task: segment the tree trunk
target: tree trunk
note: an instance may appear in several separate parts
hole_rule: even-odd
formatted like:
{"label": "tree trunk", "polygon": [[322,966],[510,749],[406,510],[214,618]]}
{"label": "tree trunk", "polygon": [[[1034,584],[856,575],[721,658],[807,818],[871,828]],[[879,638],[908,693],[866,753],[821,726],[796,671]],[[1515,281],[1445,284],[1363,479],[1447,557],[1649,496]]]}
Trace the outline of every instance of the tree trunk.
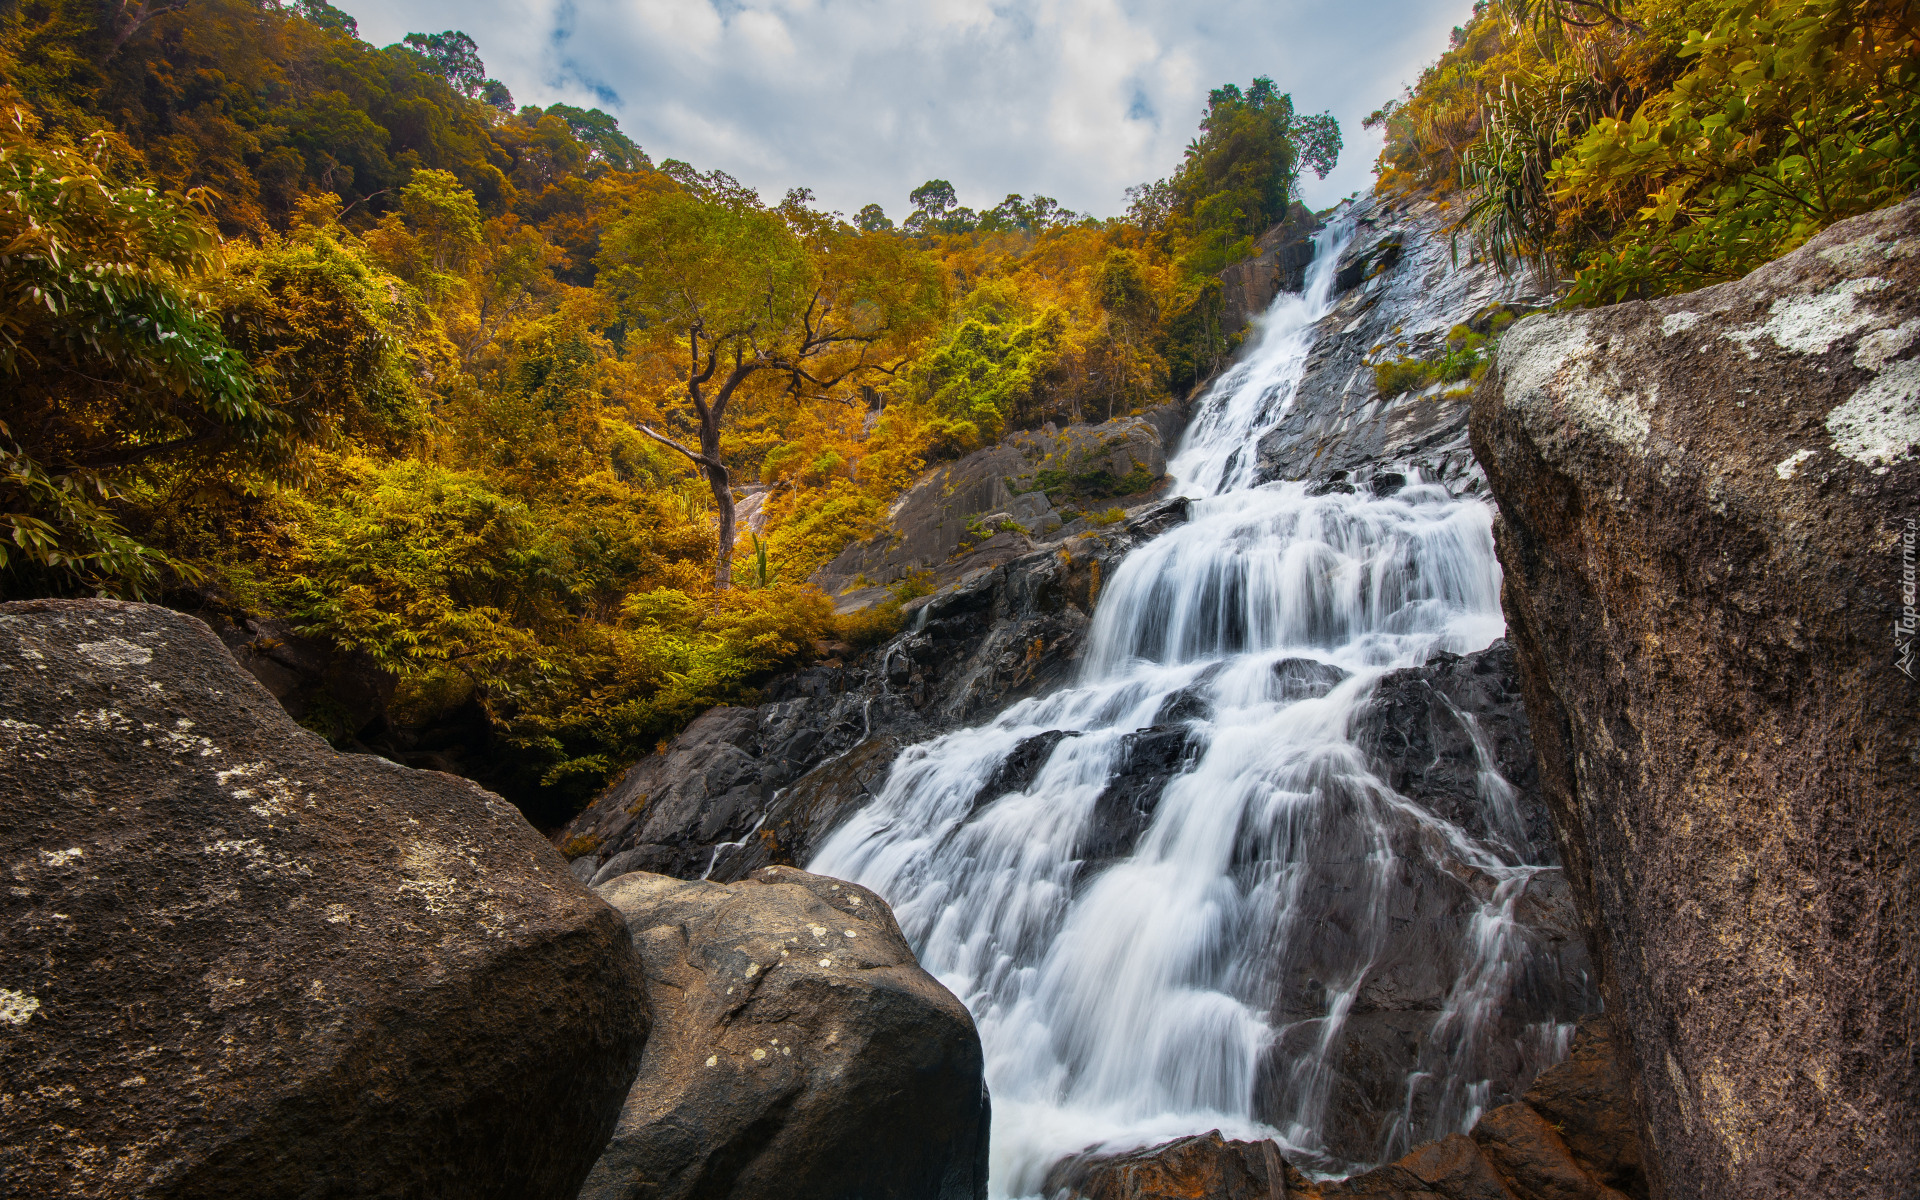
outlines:
{"label": "tree trunk", "polygon": [[714,575],[716,589],[725,590],[731,586],[731,561],[736,533],[735,505],[731,493],[729,472],[721,465],[718,421],[702,421],[701,438],[702,452],[708,461],[702,468],[715,500],[718,520],[716,561]]}

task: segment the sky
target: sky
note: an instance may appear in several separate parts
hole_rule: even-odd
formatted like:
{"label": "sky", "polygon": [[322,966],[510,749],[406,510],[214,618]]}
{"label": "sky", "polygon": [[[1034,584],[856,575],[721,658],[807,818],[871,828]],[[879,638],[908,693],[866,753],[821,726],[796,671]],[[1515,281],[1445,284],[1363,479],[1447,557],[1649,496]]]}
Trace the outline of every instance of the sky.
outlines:
{"label": "sky", "polygon": [[339,0],[358,21],[362,38],[384,46],[410,33],[460,28],[475,38],[490,74],[507,84],[519,102],[604,108],[657,162],[671,157],[726,171],[774,202],[796,185],[812,189],[821,207],[849,214],[874,201],[897,221],[909,212],[908,191],[934,177],[951,181],[964,205],[988,209],[1009,193],[1050,195],[1069,208],[1104,218],[1124,211],[1126,186],[1170,175],[1195,132],[1210,88],[1267,74],[1306,112],[1331,111],[1340,122],[1347,148],[1328,179],[1303,178],[1301,198],[1317,209],[1370,185],[1379,138],[1360,123],[1445,49],[1450,28],[1468,18],[1470,0],[703,0]]}

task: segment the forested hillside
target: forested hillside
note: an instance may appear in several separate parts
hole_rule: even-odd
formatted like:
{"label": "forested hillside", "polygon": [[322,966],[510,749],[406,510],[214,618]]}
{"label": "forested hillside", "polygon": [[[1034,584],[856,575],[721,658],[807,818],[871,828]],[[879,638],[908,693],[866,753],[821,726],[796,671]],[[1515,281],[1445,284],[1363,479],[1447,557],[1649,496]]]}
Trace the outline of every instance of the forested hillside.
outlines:
{"label": "forested hillside", "polygon": [[1677,293],[1741,276],[1841,220],[1902,199],[1920,182],[1915,136],[1920,117],[1920,23],[1909,0],[1477,0],[1473,20],[1454,31],[1453,46],[1406,94],[1368,119],[1388,136],[1380,164],[1380,187],[1435,192],[1458,202],[1461,231],[1505,264],[1531,266],[1548,279],[1571,286],[1571,303],[1598,304]]}
{"label": "forested hillside", "polygon": [[[1099,420],[1187,394],[1234,351],[1217,275],[1292,210],[1301,171],[1329,171],[1342,144],[1331,117],[1302,115],[1270,79],[1214,90],[1184,159],[1110,220],[1080,215],[1037,193],[970,208],[943,179],[913,190],[898,225],[877,202],[850,216],[820,211],[800,180],[776,204],[723,173],[651,158],[600,110],[516,105],[462,32],[422,33],[378,49],[325,0],[16,0],[0,10],[0,592],[159,598],[190,610],[272,614],[393,679],[388,724],[417,730],[455,721],[486,746],[486,779],[552,823],[690,718],[837,640],[859,645],[892,632],[897,604],[843,620],[805,579],[846,544],[880,529],[888,504],[926,466],[1048,421]],[[1598,304],[1734,278],[1840,219],[1904,196],[1914,183],[1915,20],[1908,0],[1482,0],[1446,55],[1374,119],[1387,133],[1379,188],[1439,195],[1456,218],[1459,244]],[[370,732],[323,706],[305,720],[344,745]]]}
{"label": "forested hillside", "polygon": [[[0,359],[8,397],[0,408],[0,590],[13,596],[97,594],[158,599],[197,611],[272,614],[394,679],[387,728],[478,727],[487,754],[471,766],[545,822],[559,819],[702,708],[735,698],[833,638],[860,643],[892,631],[897,605],[841,621],[806,576],[847,543],[879,528],[889,501],[927,464],[1050,420],[1103,419],[1188,390],[1230,354],[1216,272],[1288,211],[1299,171],[1332,167],[1340,136],[1330,117],[1302,117],[1268,79],[1215,91],[1186,159],[1117,220],[1079,216],[1040,194],[969,209],[944,180],[915,189],[899,227],[876,202],[851,217],[819,211],[803,186],[773,204],[725,174],[649,157],[602,111],[516,105],[464,33],[417,34],[384,49],[360,41],[353,19],[320,0],[179,0],[163,3],[26,0],[0,11]],[[345,746],[377,733],[322,705],[304,719]],[[751,497],[758,519],[736,530],[735,506]]]}

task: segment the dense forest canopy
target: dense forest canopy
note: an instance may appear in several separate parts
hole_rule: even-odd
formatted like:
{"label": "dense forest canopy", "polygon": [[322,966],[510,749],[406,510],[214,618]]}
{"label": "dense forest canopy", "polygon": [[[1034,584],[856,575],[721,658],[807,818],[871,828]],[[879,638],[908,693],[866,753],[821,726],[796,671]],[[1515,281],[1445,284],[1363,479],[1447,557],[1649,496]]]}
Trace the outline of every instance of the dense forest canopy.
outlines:
{"label": "dense forest canopy", "polygon": [[[940,179],[914,190],[899,226],[875,203],[851,218],[819,211],[801,186],[774,205],[726,174],[648,157],[603,111],[517,105],[464,32],[417,33],[383,49],[361,41],[352,18],[320,0],[22,1],[0,8],[0,353],[0,581],[8,595],[104,594],[287,617],[301,633],[369,661],[397,681],[387,721],[417,730],[451,722],[484,729],[488,778],[546,822],[563,818],[617,770],[711,704],[746,697],[755,683],[837,638],[856,643],[892,632],[898,603],[846,620],[805,579],[845,544],[880,528],[887,505],[927,463],[1048,420],[1121,415],[1185,389],[1232,350],[1227,338],[1185,338],[1192,313],[1220,303],[1209,267],[1287,206],[1301,162],[1325,171],[1339,145],[1331,118],[1301,119],[1269,80],[1216,94],[1164,221],[1094,220],[1039,194],[971,209]],[[377,734],[321,710],[307,721],[345,745]],[[756,493],[760,527],[736,538],[733,510],[745,487]]]}
{"label": "dense forest canopy", "polygon": [[[487,748],[479,774],[551,824],[706,706],[749,697],[755,684],[839,641],[859,646],[896,628],[898,602],[844,619],[806,578],[845,545],[882,528],[888,504],[929,464],[1048,421],[1105,419],[1188,394],[1229,358],[1218,275],[1295,206],[1299,173],[1332,169],[1342,137],[1331,117],[1302,115],[1271,79],[1214,89],[1184,158],[1111,220],[1074,213],[1046,195],[964,198],[944,179],[913,188],[898,224],[875,202],[850,217],[819,210],[803,186],[773,203],[724,173],[651,158],[602,111],[517,105],[464,32],[418,33],[380,49],[325,0],[13,0],[0,6],[0,584],[6,596],[92,594],[150,598],[200,611],[273,614],[393,680],[388,729],[460,728]],[[1445,56],[1374,119],[1387,133],[1379,187],[1439,196],[1468,246],[1571,284],[1574,302],[1604,302],[1731,278],[1840,219],[1911,190],[1915,24],[1906,0],[1501,0],[1480,4]],[[305,719],[344,746],[382,735],[322,708]],[[736,537],[735,505],[752,493],[756,527]]]}

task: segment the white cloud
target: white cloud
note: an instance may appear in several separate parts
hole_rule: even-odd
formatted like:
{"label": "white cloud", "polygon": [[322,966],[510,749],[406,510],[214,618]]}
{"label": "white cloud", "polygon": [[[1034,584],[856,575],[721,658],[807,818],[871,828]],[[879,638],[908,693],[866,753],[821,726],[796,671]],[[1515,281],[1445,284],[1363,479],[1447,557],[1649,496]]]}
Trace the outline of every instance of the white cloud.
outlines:
{"label": "white cloud", "polygon": [[931,177],[951,179],[964,203],[986,208],[1010,192],[1049,194],[1075,209],[1111,216],[1123,207],[1125,186],[1170,173],[1195,130],[1210,87],[1269,74],[1303,111],[1330,110],[1339,118],[1348,147],[1332,177],[1304,180],[1305,198],[1317,206],[1369,185],[1378,142],[1359,122],[1444,49],[1448,29],[1468,16],[1472,0],[1220,0],[1201,6],[1166,0],[490,0],[345,0],[366,38],[383,45],[412,32],[462,28],[476,39],[489,69],[524,103],[564,102],[604,108],[657,160],[670,157],[729,171],[773,200],[791,186],[810,186],[827,206],[849,212],[876,200],[897,220],[907,213],[906,192]]}

